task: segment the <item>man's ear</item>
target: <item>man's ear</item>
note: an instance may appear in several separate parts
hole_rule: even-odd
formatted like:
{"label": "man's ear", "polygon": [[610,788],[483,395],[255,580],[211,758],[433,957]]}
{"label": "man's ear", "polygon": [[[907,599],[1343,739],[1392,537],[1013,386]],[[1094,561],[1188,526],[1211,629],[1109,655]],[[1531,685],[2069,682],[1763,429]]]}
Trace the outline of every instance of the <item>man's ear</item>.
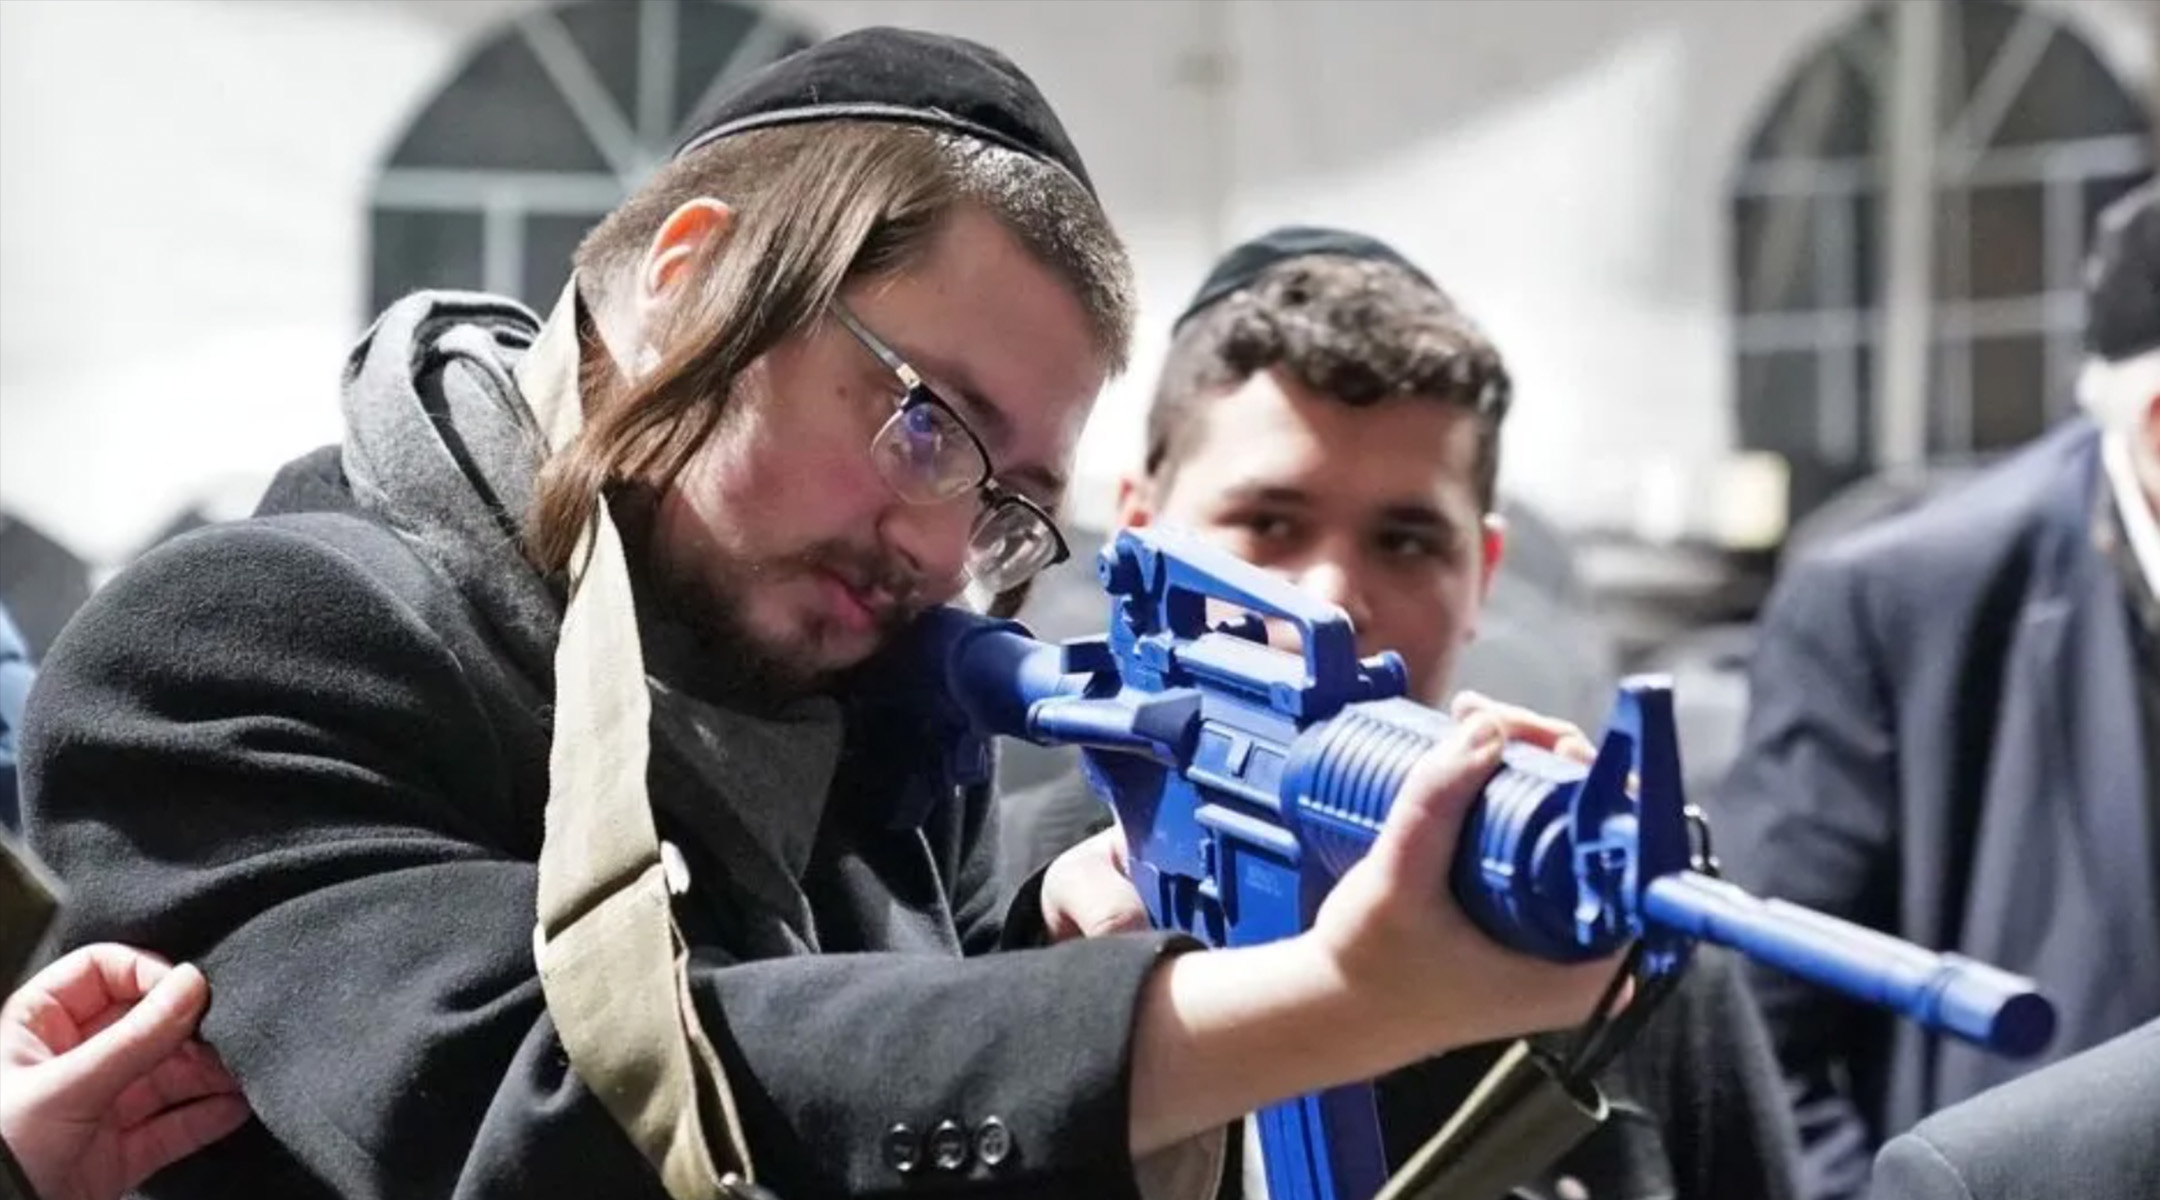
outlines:
{"label": "man's ear", "polygon": [[1478,634],[1479,619],[1488,603],[1497,572],[1504,555],[1506,539],[1506,525],[1504,517],[1496,512],[1489,512],[1481,519],[1478,533],[1480,544],[1480,559],[1477,602],[1472,617],[1463,627],[1460,641],[1467,643],[1474,641]]}
{"label": "man's ear", "polygon": [[2156,513],[2160,513],[2160,392],[2156,392],[2146,403],[2140,419],[2136,421],[2128,435],[2132,443],[2131,459],[2134,473],[2137,477],[2149,503]]}
{"label": "man's ear", "polygon": [[1497,512],[1488,512],[1482,520],[1480,532],[1482,556],[1480,586],[1480,605],[1489,598],[1498,569],[1504,556],[1506,540],[1506,519]]}
{"label": "man's ear", "polygon": [[1125,528],[1143,528],[1151,522],[1156,508],[1153,482],[1147,478],[1127,472],[1119,477],[1116,496],[1117,526]]}
{"label": "man's ear", "polygon": [[657,230],[644,258],[639,280],[640,299],[649,302],[666,293],[680,281],[683,268],[695,260],[700,252],[716,239],[724,240],[731,233],[735,219],[734,210],[722,201],[709,197],[701,197],[687,202],[672,212]]}

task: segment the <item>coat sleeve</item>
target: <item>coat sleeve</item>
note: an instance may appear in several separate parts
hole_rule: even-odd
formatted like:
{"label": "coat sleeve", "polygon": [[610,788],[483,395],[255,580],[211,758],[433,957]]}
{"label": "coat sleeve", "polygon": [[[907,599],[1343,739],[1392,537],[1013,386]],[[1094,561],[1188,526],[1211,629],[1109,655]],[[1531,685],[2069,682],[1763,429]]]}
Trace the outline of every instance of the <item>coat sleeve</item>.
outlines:
{"label": "coat sleeve", "polygon": [[[1898,783],[1894,710],[1854,564],[1834,556],[1796,562],[1766,607],[1750,672],[1750,705],[1740,754],[1712,812],[1717,852],[1734,881],[1764,896],[1782,898],[1868,927],[1895,927]],[[1879,1015],[1773,968],[1751,968],[1748,976],[1761,1005],[1799,1122],[1803,1192],[1817,1198],[1859,1195],[1880,1132],[1870,1128],[1850,1089],[1851,1073],[1887,1053],[1887,1022]]]}
{"label": "coat sleeve", "polygon": [[1877,1158],[1869,1200],[2026,1200],[2039,1197],[2151,1197],[2160,1174],[2160,1133],[2153,1116],[2160,1108],[2160,1021],[2156,1021],[1938,1111],[1887,1143]]}
{"label": "coat sleeve", "polygon": [[[52,651],[32,700],[24,744],[30,836],[71,889],[66,942],[119,939],[202,964],[213,991],[202,1032],[237,1074],[269,1140],[261,1161],[227,1160],[233,1169],[310,1179],[341,1198],[660,1196],[656,1178],[571,1071],[546,1013],[531,954],[539,822],[478,678],[490,666],[454,654],[440,631],[454,618],[415,603],[417,560],[381,531],[333,540],[294,526],[262,522],[190,535],[152,553],[101,591]],[[761,1181],[784,1197],[876,1195],[898,1189],[1053,1196],[1131,1196],[1134,1169],[1126,1150],[1130,1025],[1138,990],[1171,941],[1138,936],[972,959],[879,953],[736,963],[722,946],[696,947],[694,988],[744,1114]],[[950,1118],[975,1139],[961,1168],[896,1171],[888,1139],[897,1124],[926,1136]],[[1004,1155],[975,1151],[990,1116],[1005,1126]]]}
{"label": "coat sleeve", "polygon": [[1935,1145],[1916,1133],[1906,1132],[1886,1144],[1877,1159],[1869,1195],[1877,1200],[1977,1200],[1977,1194],[1970,1188],[1957,1167],[1945,1157]]}

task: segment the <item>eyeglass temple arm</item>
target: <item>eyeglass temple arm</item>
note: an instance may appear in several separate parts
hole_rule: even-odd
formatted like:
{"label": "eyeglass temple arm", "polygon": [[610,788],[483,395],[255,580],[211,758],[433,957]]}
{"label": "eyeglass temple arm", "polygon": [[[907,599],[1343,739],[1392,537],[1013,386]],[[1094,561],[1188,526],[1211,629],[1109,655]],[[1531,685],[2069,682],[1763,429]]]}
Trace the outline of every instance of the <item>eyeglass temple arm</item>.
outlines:
{"label": "eyeglass temple arm", "polygon": [[898,354],[868,330],[842,305],[835,301],[832,312],[852,336],[889,369],[893,371],[908,388],[921,386],[921,377]]}

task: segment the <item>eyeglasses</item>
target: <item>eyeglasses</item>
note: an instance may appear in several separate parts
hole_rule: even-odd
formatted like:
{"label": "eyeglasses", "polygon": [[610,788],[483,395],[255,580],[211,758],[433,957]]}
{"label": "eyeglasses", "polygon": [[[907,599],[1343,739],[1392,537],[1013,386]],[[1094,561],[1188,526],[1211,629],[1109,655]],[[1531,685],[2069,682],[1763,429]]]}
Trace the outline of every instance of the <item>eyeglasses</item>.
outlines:
{"label": "eyeglasses", "polygon": [[917,372],[846,309],[836,304],[833,311],[842,325],[899,379],[905,391],[871,443],[871,455],[887,484],[906,502],[926,505],[948,502],[973,490],[980,496],[982,509],[972,528],[965,569],[970,585],[993,596],[1016,588],[1043,570],[1070,557],[1067,543],[1046,511],[1034,501],[1005,489],[993,480],[988,451],[966,421],[919,377]]}

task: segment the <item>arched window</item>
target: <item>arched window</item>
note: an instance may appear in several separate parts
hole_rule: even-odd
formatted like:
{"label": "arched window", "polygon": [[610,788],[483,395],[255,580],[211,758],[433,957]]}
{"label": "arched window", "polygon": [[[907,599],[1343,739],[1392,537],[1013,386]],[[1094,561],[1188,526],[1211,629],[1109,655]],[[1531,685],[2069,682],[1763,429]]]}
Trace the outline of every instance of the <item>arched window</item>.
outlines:
{"label": "arched window", "polygon": [[[2095,215],[2151,172],[2150,118],[2074,30],[2036,8],[2001,0],[1964,0],[1940,5],[1925,455],[1932,461],[1959,461],[2008,448],[2035,435],[2069,407],[2083,314],[2078,275]],[[1795,517],[1882,460],[1876,436],[1884,293],[1885,117],[1891,102],[1891,20],[1880,2],[1832,36],[1798,66],[1755,130],[1732,187],[1737,427],[1745,448],[1781,452],[1793,465]]]}
{"label": "arched window", "polygon": [[723,83],[816,41],[808,32],[749,3],[719,0],[584,0],[538,8],[478,47],[404,130],[378,176],[370,202],[369,317],[408,291],[421,288],[477,289],[518,298],[545,312],[567,279],[571,253],[585,232],[649,175],[681,142],[686,122],[707,108]]}

